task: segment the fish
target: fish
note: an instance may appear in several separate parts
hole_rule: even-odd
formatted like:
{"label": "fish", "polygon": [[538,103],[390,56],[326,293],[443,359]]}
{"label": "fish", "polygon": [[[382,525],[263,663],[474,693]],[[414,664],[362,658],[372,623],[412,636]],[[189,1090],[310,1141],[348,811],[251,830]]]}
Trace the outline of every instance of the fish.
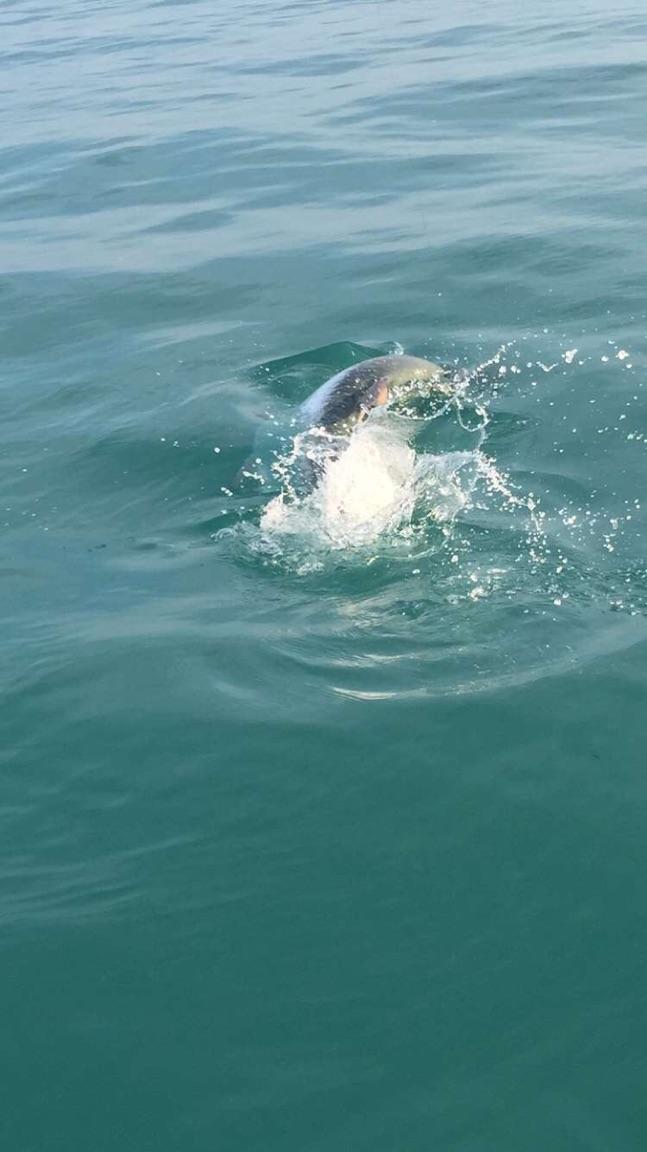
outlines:
{"label": "fish", "polygon": [[429,383],[430,387],[444,395],[450,394],[445,372],[440,365],[422,358],[404,355],[388,355],[365,360],[352,365],[327,380],[302,403],[298,411],[298,421],[304,427],[320,427],[333,434],[345,434],[367,419],[373,409],[386,405],[395,395],[405,392],[407,386]]}
{"label": "fish", "polygon": [[[320,385],[298,408],[291,418],[289,436],[283,436],[285,453],[276,448],[282,437],[274,424],[258,431],[257,450],[238,473],[235,484],[238,488],[247,478],[258,481],[269,492],[281,474],[289,476],[289,487],[299,495],[310,493],[321,479],[328,464],[343,452],[354,429],[366,421],[372,412],[395,399],[406,399],[408,395],[420,396],[422,385],[425,393],[450,396],[452,391],[445,369],[432,361],[408,355],[387,355],[358,362],[341,371]],[[273,462],[269,464],[262,443],[270,447]]]}

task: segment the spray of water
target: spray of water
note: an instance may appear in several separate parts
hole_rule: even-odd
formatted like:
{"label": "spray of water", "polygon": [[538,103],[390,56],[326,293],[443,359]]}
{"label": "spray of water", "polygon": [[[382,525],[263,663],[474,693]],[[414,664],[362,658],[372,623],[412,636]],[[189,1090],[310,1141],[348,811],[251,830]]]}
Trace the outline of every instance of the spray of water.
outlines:
{"label": "spray of water", "polygon": [[317,670],[317,682],[340,694],[361,701],[485,691],[539,677],[606,652],[624,648],[647,634],[647,571],[643,549],[642,464],[647,435],[641,422],[641,380],[635,358],[619,345],[578,351],[577,341],[563,336],[559,345],[539,334],[502,346],[469,371],[456,364],[447,395],[430,395],[423,386],[405,389],[349,437],[335,437],[316,429],[301,431],[280,416],[274,403],[251,470],[253,488],[223,501],[229,523],[214,534],[243,564],[288,578],[291,598],[301,589],[307,609],[298,626],[298,641],[277,639],[283,657]]}
{"label": "spray of water", "polygon": [[[265,442],[248,475],[257,482],[261,503],[251,501],[243,511],[241,522],[223,533],[243,532],[245,548],[271,565],[300,575],[340,564],[355,567],[402,560],[414,575],[433,565],[434,588],[445,590],[447,601],[474,600],[497,594],[522,601],[525,595],[540,596],[551,610],[585,599],[605,585],[611,588],[610,607],[642,611],[644,578],[637,581],[634,562],[628,578],[615,573],[613,583],[599,555],[613,560],[639,504],[615,515],[605,514],[595,494],[580,489],[566,499],[547,489],[542,475],[529,471],[521,455],[507,443],[507,460],[516,457],[512,471],[497,459],[501,435],[497,398],[525,396],[526,409],[536,402],[551,410],[555,404],[538,385],[547,375],[552,381],[591,364],[592,358],[567,345],[560,352],[528,359],[528,347],[506,343],[469,370],[457,365],[448,376],[451,386],[445,394],[430,392],[424,381],[396,392],[386,411],[377,411],[349,436],[333,436],[319,428],[300,432],[271,417]],[[599,435],[626,434],[627,441],[642,447],[643,431],[626,425],[623,412],[615,425],[600,427]],[[628,353],[623,349],[598,358],[626,372],[633,367]],[[518,418],[519,429],[529,420]]]}
{"label": "spray of water", "polygon": [[[259,527],[252,543],[254,550],[301,573],[324,567],[337,558],[356,563],[373,563],[379,553],[414,561],[452,548],[456,520],[471,509],[496,507],[500,514],[524,516],[527,536],[541,537],[541,518],[532,497],[515,492],[512,483],[485,449],[490,415],[481,394],[484,373],[499,362],[504,349],[469,373],[456,370],[449,389],[440,396],[423,383],[396,392],[387,410],[375,413],[349,436],[334,436],[322,429],[311,429],[291,435],[272,451],[271,471],[278,490],[262,510]],[[436,421],[451,421],[460,429],[464,443],[460,450],[432,452],[421,449],[417,441],[421,433]]]}

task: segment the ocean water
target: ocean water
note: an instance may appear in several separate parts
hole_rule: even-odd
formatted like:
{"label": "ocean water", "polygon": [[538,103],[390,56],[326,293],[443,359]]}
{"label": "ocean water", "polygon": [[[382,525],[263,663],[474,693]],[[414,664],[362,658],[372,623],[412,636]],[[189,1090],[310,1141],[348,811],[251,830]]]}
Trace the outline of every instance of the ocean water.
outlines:
{"label": "ocean water", "polygon": [[[647,9],[635,0],[546,0],[545,4],[348,0],[209,3],[204,0],[5,0],[0,9],[0,403],[2,410],[0,553],[0,955],[2,1091],[0,1138],[6,1152],[430,1152],[643,1152],[647,1138],[646,868],[647,501]],[[453,394],[374,414],[309,490],[294,484],[305,449],[290,428],[294,408],[328,376],[365,357],[404,350],[445,364]]]}

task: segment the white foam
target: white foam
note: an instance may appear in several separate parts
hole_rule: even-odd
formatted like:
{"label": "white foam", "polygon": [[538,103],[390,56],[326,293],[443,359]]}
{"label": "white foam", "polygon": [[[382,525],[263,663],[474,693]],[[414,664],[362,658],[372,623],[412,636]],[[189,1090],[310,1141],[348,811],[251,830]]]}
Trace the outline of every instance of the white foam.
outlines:
{"label": "white foam", "polygon": [[405,439],[406,428],[375,420],[356,430],[341,455],[323,462],[321,476],[313,491],[301,499],[287,489],[268,503],[262,515],[260,527],[265,537],[300,537],[329,549],[362,548],[411,525],[415,511],[422,509],[425,517],[439,520],[450,519],[466,504],[474,480],[464,480],[463,473],[476,472],[477,452],[462,452],[418,456]]}

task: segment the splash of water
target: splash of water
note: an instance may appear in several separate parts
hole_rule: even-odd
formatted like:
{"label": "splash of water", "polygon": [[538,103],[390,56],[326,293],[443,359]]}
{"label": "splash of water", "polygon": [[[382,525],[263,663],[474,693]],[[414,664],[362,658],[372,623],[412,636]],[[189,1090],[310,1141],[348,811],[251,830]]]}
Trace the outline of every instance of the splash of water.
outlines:
{"label": "splash of water", "polygon": [[[616,371],[631,372],[633,357],[623,348],[613,357],[589,355],[564,337],[561,349],[544,352],[523,342],[504,344],[469,370],[456,363],[448,394],[430,393],[423,381],[395,394],[387,411],[378,411],[349,437],[335,437],[315,428],[301,433],[275,416],[268,425],[264,447],[255,461],[260,483],[258,497],[239,507],[240,522],[224,532],[242,535],[246,549],[272,566],[302,574],[341,564],[355,568],[380,560],[402,560],[417,565],[432,557],[434,588],[445,588],[447,601],[473,600],[497,594],[522,601],[527,593],[549,611],[599,595],[599,589],[610,588],[607,604],[640,611],[644,597],[634,574],[621,576],[619,553],[635,527],[641,503],[607,512],[594,486],[589,494],[579,481],[570,494],[560,483],[561,471],[536,472],[510,434],[531,426],[534,404],[542,404],[542,417],[556,427],[567,420],[568,395],[572,393],[582,411],[573,375],[583,367],[616,363]],[[611,424],[597,429],[600,436],[626,435],[627,443],[643,447],[643,433],[630,424],[631,405]],[[512,417],[494,405],[500,397],[523,401],[524,416]],[[557,459],[566,450],[557,439],[553,448]],[[563,413],[557,414],[556,381]],[[507,466],[498,459],[502,445]],[[537,382],[551,380],[548,390]]]}
{"label": "splash of water", "polygon": [[[417,525],[419,536],[425,520],[449,521],[465,506],[479,470],[484,462],[479,453],[455,452],[434,457],[428,454],[418,455],[407,441],[401,426],[376,421],[356,430],[341,453],[318,459],[319,479],[311,492],[300,499],[289,481],[269,503],[262,514],[260,528],[264,536],[308,540],[310,544],[329,549],[360,552],[381,539],[410,539]],[[294,454],[297,460],[305,450],[297,437]]]}
{"label": "splash of water", "polygon": [[[298,626],[298,639],[278,639],[283,657],[317,670],[317,681],[336,693],[361,701],[498,690],[628,646],[646,634],[647,574],[641,542],[644,521],[640,467],[647,438],[640,420],[641,383],[634,357],[619,345],[601,349],[566,335],[559,346],[538,336],[502,346],[469,371],[457,364],[450,395],[430,397],[423,388],[405,390],[346,440],[314,430],[303,432],[277,417],[269,423],[256,463],[263,468],[257,492],[227,499],[229,524],[214,535],[245,565],[289,579],[292,597],[298,577],[307,609]],[[615,467],[626,468],[621,488],[604,454]],[[615,371],[617,392],[606,385]]]}
{"label": "splash of water", "polygon": [[[459,514],[486,501],[496,500],[500,510],[525,512],[531,534],[541,535],[540,522],[533,499],[515,494],[508,478],[483,450],[489,418],[487,406],[470,390],[484,368],[497,361],[498,357],[470,373],[455,371],[452,389],[439,399],[423,384],[395,394],[387,412],[378,413],[347,437],[333,436],[319,428],[294,435],[287,450],[275,454],[272,469],[281,489],[262,510],[255,550],[290,563],[301,573],[322,567],[336,553],[372,564],[376,549],[413,558],[436,552],[451,543],[451,527]],[[472,444],[462,450],[436,453],[416,450],[415,435],[430,422],[448,417],[455,420]]]}

